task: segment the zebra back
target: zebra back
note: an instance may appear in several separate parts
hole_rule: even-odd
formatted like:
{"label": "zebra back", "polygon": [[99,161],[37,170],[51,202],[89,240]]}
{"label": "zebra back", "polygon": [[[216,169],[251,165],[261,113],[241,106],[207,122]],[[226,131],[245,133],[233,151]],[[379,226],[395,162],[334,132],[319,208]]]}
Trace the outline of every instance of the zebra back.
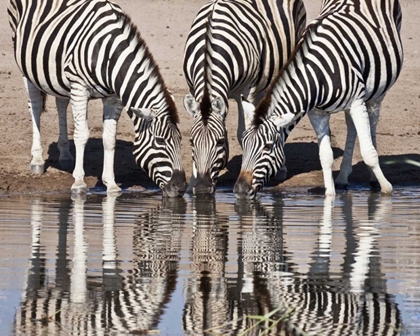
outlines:
{"label": "zebra back", "polygon": [[271,80],[288,58],[305,25],[306,15],[302,1],[278,0],[243,0],[239,1],[223,0],[216,0],[203,6],[198,13],[191,27],[187,40],[184,53],[184,72],[191,94],[200,102],[203,94],[205,85],[208,85],[209,94],[221,96],[226,103],[228,98],[247,87],[255,86],[255,93],[263,90],[270,84]]}

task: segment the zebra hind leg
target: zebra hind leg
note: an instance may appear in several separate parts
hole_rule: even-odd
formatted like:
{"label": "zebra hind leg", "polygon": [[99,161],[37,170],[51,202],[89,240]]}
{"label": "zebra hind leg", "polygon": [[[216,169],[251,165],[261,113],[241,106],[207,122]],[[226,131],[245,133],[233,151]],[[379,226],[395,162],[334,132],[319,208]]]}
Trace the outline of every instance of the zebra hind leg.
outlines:
{"label": "zebra hind leg", "polygon": [[335,196],[335,187],[333,178],[332,173],[332,168],[334,160],[332,148],[331,149],[330,134],[329,121],[330,115],[321,110],[313,109],[308,114],[309,118],[314,129],[317,135],[319,146],[319,155],[321,163],[323,173],[325,189],[325,196]]}
{"label": "zebra hind leg", "polygon": [[[377,136],[372,137],[371,132],[369,119],[376,120],[380,116],[378,112],[376,117],[374,116],[369,116],[366,104],[357,100],[352,106],[350,112],[352,118],[356,128],[360,145],[361,154],[365,163],[372,171],[380,185],[382,193],[388,194],[392,192],[392,186],[385,177],[380,167],[379,162],[378,155],[374,145],[375,140],[372,140]],[[374,122],[374,127],[376,127],[376,122]]]}
{"label": "zebra hind leg", "polygon": [[345,148],[342,161],[340,167],[340,171],[338,176],[335,181],[335,186],[337,189],[346,190],[348,187],[348,178],[352,171],[352,159],[354,151],[355,142],[357,135],[356,129],[348,110],[345,110],[345,117],[347,128],[347,134]]}
{"label": "zebra hind leg", "polygon": [[121,188],[115,183],[114,163],[116,140],[116,136],[117,124],[123,108],[123,107],[119,99],[107,97],[102,99],[104,107],[103,110],[104,115],[103,134],[104,160],[102,178],[102,182],[106,185],[108,194],[113,194],[121,192]]}
{"label": "zebra hind leg", "polygon": [[67,171],[71,172],[74,167],[74,159],[70,152],[70,148],[68,136],[67,121],[67,108],[69,103],[69,99],[65,98],[56,98],[56,104],[58,112],[59,120],[59,136],[57,145],[59,150],[59,164],[61,169]]}
{"label": "zebra hind leg", "polygon": [[40,175],[44,173],[44,166],[43,151],[41,142],[40,125],[41,114],[44,109],[45,98],[45,94],[41,91],[27,79],[24,76],[24,83],[29,97],[28,104],[29,111],[31,115],[32,123],[32,141],[31,152],[32,158],[30,164],[30,172],[36,175]]}
{"label": "zebra hind leg", "polygon": [[[384,97],[379,98],[379,99],[367,102],[366,104],[369,117],[370,129],[371,133],[372,143],[376,150],[377,150],[376,132],[377,124],[379,120],[380,110],[382,101]],[[380,191],[381,187],[373,171],[368,167],[370,174],[370,186],[372,191]]]}

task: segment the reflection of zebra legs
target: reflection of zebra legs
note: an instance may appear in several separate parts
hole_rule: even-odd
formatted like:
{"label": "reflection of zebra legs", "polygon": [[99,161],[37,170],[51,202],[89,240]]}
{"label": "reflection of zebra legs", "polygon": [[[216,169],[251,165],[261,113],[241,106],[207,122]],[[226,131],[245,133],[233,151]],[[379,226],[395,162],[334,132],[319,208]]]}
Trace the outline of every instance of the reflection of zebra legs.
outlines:
{"label": "reflection of zebra legs", "polygon": [[[386,293],[386,282],[382,277],[380,266],[380,257],[375,255],[378,235],[378,230],[375,225],[381,222],[386,215],[389,208],[388,199],[382,198],[377,194],[371,194],[368,201],[368,213],[363,215],[359,218],[353,216],[353,207],[351,198],[347,194],[343,196],[344,203],[342,207],[346,224],[344,262],[340,271],[333,272],[338,269],[330,265],[333,256],[330,251],[336,251],[332,247],[335,241],[332,229],[334,209],[333,204],[333,198],[327,196],[324,201],[323,214],[319,225],[318,243],[311,255],[315,256],[306,277],[302,277],[302,273],[290,275],[272,273],[268,278],[268,288],[273,306],[280,309],[280,315],[290,313],[286,326],[290,330],[302,330],[310,335],[379,335],[384,336],[398,335],[397,331],[401,326],[400,312],[396,303]],[[287,251],[289,255],[294,252],[301,253],[300,249],[291,249],[289,244]],[[294,241],[293,237],[289,235],[289,240]],[[287,243],[287,233],[285,237]]]}
{"label": "reflection of zebra legs", "polygon": [[105,290],[116,290],[121,289],[121,280],[117,266],[117,251],[115,230],[114,226],[115,218],[116,197],[109,195],[104,200],[102,204],[103,216],[103,245],[102,243],[103,253],[102,257],[103,265],[102,269],[103,273],[103,286]]}
{"label": "reflection of zebra legs", "polygon": [[87,244],[84,237],[84,207],[85,199],[76,198],[73,203],[73,221],[75,238],[74,239],[74,246],[73,267],[71,271],[70,300],[74,303],[82,304],[86,302],[87,290]]}

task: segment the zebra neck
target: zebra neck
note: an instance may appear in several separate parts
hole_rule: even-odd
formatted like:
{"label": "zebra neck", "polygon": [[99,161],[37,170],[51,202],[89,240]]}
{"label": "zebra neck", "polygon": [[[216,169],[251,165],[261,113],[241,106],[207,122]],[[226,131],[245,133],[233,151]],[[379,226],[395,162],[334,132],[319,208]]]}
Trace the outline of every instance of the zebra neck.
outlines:
{"label": "zebra neck", "polygon": [[158,111],[162,111],[169,105],[167,100],[170,98],[158,68],[145,42],[139,34],[136,28],[128,19],[123,17],[116,25],[111,34],[106,35],[104,38],[99,40],[95,49],[99,51],[97,61],[94,62],[97,75],[101,74],[103,82],[107,83],[109,90],[116,93],[126,108],[150,108]]}
{"label": "zebra neck", "polygon": [[[158,111],[162,111],[166,109],[168,104],[165,97],[166,89],[160,78],[157,68],[151,59],[140,50],[136,54],[128,54],[130,51],[123,51],[115,64],[111,65],[109,75],[112,82],[111,86],[117,94],[126,108],[144,108],[153,109]],[[122,57],[125,60],[121,61]]]}
{"label": "zebra neck", "polygon": [[320,57],[311,54],[307,44],[305,41],[292,57],[279,75],[271,90],[270,101],[270,110],[278,114],[282,114],[291,112],[295,113],[306,113],[318,105],[322,92],[323,74],[320,68],[318,61],[313,62],[314,57]]}

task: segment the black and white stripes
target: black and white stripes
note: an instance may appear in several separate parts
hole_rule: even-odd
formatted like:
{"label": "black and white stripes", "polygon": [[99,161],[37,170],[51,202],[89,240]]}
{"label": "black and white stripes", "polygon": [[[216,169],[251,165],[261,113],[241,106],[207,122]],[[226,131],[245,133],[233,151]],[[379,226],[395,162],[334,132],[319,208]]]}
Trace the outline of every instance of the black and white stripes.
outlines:
{"label": "black and white stripes", "polygon": [[[87,101],[92,98],[102,98],[104,105],[104,131],[103,136],[105,153],[104,158],[103,182],[107,185],[108,192],[121,190],[114,181],[113,165],[115,144],[116,126],[123,107],[127,109],[135,125],[135,159],[167,196],[181,196],[186,189],[185,176],[180,159],[180,143],[181,137],[177,127],[178,116],[174,101],[166,87],[153,58],[145,43],[128,17],[116,4],[103,0],[88,1],[84,0],[66,1],[12,0],[8,8],[9,19],[13,32],[16,62],[24,77],[30,97],[31,112],[34,121],[33,158],[31,164],[33,172],[43,172],[42,148],[40,142],[40,114],[43,108],[40,100],[41,92],[56,96],[63,106],[59,110],[60,116],[65,115],[68,101],[72,103],[75,125],[76,164],[73,173],[75,181],[71,189],[76,192],[85,191],[83,163],[83,153],[89,134],[87,123]],[[63,141],[64,152],[68,152],[68,142]],[[66,133],[66,127],[60,128],[60,132]],[[73,160],[67,153],[66,160]]]}
{"label": "black and white stripes", "polygon": [[345,110],[348,133],[341,171],[335,183],[341,186],[346,186],[351,169],[351,163],[356,134],[360,143],[362,157],[372,172],[372,184],[379,182],[382,192],[390,193],[393,187],[385,178],[379,166],[376,148],[376,127],[379,117],[380,105],[388,89],[395,83],[402,67],[403,51],[399,33],[401,24],[401,10],[398,0],[341,0],[337,1],[325,1],[320,15],[308,26],[291,59],[268,90],[267,95],[256,108],[252,125],[245,131],[243,140],[244,152],[241,174],[234,189],[239,197],[252,197],[284,163],[283,142],[281,135],[282,128],[294,123],[307,112],[318,137],[321,161],[327,195],[335,195],[335,188],[332,174],[333,154],[331,148],[329,122],[330,113]]}
{"label": "black and white stripes", "polygon": [[184,59],[184,72],[190,91],[184,101],[185,109],[195,118],[191,133],[191,139],[193,162],[193,175],[189,185],[196,194],[212,194],[220,171],[225,167],[228,157],[228,143],[225,119],[228,112],[228,99],[233,98],[238,102],[239,108],[237,138],[241,144],[242,134],[249,120],[244,119],[241,96],[253,103],[258,102],[274,76],[289,57],[306,23],[306,16],[302,1],[298,0],[243,0],[239,1],[215,0],[203,6],[198,13],[191,27],[185,48]]}

